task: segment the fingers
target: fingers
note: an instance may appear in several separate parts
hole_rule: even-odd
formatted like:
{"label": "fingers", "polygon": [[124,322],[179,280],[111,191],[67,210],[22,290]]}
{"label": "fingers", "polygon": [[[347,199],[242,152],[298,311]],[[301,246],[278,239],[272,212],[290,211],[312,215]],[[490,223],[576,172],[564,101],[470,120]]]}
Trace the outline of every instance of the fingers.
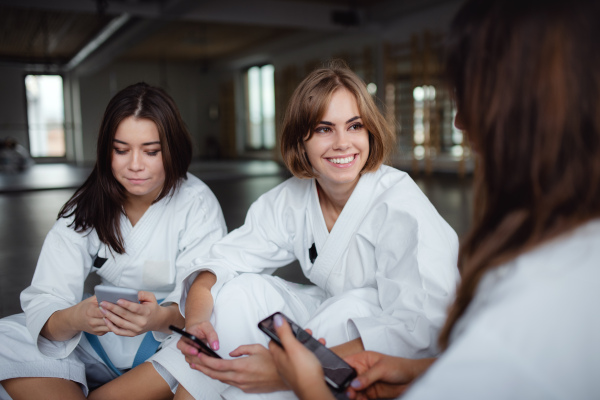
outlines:
{"label": "fingers", "polygon": [[263,345],[257,344],[254,344],[250,345],[244,345],[240,346],[228,354],[232,357],[238,357],[244,355],[251,355],[256,354],[261,351],[266,351],[266,350]]}
{"label": "fingers", "polygon": [[106,311],[110,311],[111,313],[124,319],[131,319],[132,313],[127,307],[128,305],[124,303],[135,304],[126,300],[118,300],[125,306],[104,301],[100,303],[100,309]]}
{"label": "fingers", "polygon": [[[326,340],[323,338],[319,338],[318,340],[321,344],[326,345]],[[311,329],[308,328],[304,330],[312,336],[313,336],[313,331]]]}
{"label": "fingers", "polygon": [[185,329],[190,333],[201,339],[204,339],[213,350],[219,350],[220,346],[217,333],[211,323],[207,321],[201,322],[203,323],[193,325]]}
{"label": "fingers", "polygon": [[274,316],[274,324],[275,330],[283,346],[287,350],[287,346],[293,346],[293,342],[297,342],[295,337],[292,332],[289,323],[280,315],[278,314]]}
{"label": "fingers", "polygon": [[188,343],[182,336],[177,343],[177,347],[186,357],[191,356],[196,356],[200,353],[199,352],[198,348]]}
{"label": "fingers", "polygon": [[286,365],[288,361],[287,353],[277,343],[272,340],[269,343],[269,350],[277,366],[284,365]]}
{"label": "fingers", "polygon": [[[112,332],[118,335],[132,337],[143,333],[147,331],[146,326],[146,319],[135,318],[135,315],[114,304],[102,302],[102,306],[101,311],[104,317],[106,325],[109,327]],[[104,308],[106,303],[106,309]]]}
{"label": "fingers", "polygon": [[385,375],[387,371],[383,363],[377,363],[356,378],[354,380],[351,385],[354,389],[358,390],[362,390],[370,386],[381,379]]}
{"label": "fingers", "polygon": [[139,302],[143,304],[146,303],[154,303],[158,304],[155,296],[152,292],[144,291],[139,291],[138,294],[138,298]]}

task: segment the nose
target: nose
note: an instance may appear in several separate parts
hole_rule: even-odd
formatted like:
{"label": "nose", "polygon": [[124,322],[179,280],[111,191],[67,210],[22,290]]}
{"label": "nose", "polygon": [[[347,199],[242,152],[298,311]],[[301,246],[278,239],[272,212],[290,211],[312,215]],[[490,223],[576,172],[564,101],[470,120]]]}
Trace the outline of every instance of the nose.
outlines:
{"label": "nose", "polygon": [[143,163],[141,159],[141,155],[137,152],[133,151],[131,154],[131,159],[130,157],[128,168],[132,171],[140,171],[144,169]]}
{"label": "nose", "polygon": [[334,151],[335,150],[345,150],[349,148],[350,146],[350,142],[349,137],[346,132],[342,131],[337,131],[335,135],[333,146]]}

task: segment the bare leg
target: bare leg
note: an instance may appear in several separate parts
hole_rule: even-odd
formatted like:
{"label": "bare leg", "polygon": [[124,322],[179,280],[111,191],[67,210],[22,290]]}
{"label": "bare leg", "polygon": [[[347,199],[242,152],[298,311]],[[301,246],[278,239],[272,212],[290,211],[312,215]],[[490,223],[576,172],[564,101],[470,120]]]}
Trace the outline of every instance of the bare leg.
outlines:
{"label": "bare leg", "polygon": [[168,384],[155,369],[150,362],[144,362],[121,376],[103,385],[89,394],[88,399],[97,400],[109,399],[114,400],[124,399],[131,400],[154,400],[172,399],[173,395]]}
{"label": "bare leg", "polygon": [[8,394],[15,400],[39,399],[52,400],[75,399],[80,400],[84,400],[85,397],[81,387],[78,383],[69,380],[58,378],[34,377],[27,377],[25,378],[15,378],[2,381],[2,385]]}
{"label": "bare leg", "polygon": [[184,387],[180,384],[179,385],[176,392],[174,400],[194,400],[194,399]]}

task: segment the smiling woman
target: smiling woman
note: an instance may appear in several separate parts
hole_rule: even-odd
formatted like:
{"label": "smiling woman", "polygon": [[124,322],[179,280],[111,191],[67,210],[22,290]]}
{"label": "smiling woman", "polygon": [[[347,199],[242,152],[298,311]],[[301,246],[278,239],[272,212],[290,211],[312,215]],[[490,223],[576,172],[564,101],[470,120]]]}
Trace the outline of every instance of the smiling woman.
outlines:
{"label": "smiling woman", "polygon": [[[207,256],[194,260],[193,271],[185,281],[184,296],[187,331],[208,342],[224,359],[199,356],[197,350],[180,341],[178,347],[192,368],[202,372],[191,370],[171,343],[155,360],[176,377],[180,384],[175,398],[245,398],[244,392],[265,394],[251,398],[285,399],[294,397],[280,378],[266,347],[269,338],[255,327],[259,321],[277,311],[282,312],[300,325],[310,327],[318,337],[324,337],[338,355],[344,356],[368,349],[412,357],[437,354],[435,340],[458,278],[456,235],[407,174],[382,164],[392,147],[393,136],[362,80],[345,66],[333,65],[310,73],[292,95],[284,120],[282,135],[282,156],[294,176],[262,196],[251,206],[244,225],[214,244]],[[298,259],[304,274],[315,286],[296,285],[268,274]]]}

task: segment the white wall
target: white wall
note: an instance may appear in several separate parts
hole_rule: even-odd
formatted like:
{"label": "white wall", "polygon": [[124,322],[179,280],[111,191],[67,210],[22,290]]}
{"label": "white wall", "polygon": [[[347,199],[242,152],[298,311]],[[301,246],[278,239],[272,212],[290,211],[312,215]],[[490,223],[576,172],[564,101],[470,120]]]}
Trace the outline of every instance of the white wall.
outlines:
{"label": "white wall", "polygon": [[122,62],[118,62],[109,66],[96,74],[77,78],[79,82],[81,102],[81,132],[84,139],[84,161],[89,162],[95,160],[95,149],[97,134],[104,110],[111,97],[126,86],[142,81],[163,88],[173,97],[192,136],[194,156],[198,157],[205,154],[205,138],[209,131],[205,128],[211,125],[208,116],[208,105],[212,99],[216,99],[217,95],[211,78],[201,71],[198,65],[194,63]]}

